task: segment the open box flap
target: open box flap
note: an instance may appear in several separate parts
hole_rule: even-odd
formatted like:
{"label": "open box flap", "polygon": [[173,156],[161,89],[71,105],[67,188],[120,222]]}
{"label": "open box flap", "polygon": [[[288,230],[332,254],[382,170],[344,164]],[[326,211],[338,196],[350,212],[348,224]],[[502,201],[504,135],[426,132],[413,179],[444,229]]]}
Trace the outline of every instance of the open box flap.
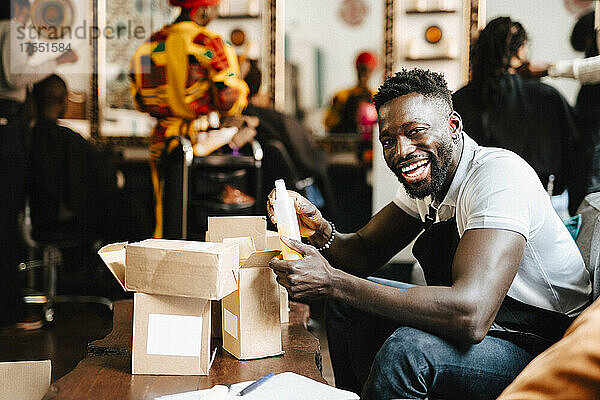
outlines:
{"label": "open box flap", "polygon": [[281,243],[279,237],[279,233],[275,231],[273,231],[267,230],[266,235],[266,250],[272,250],[281,249]]}
{"label": "open box flap", "polygon": [[269,265],[269,261],[274,257],[280,254],[280,250],[266,250],[262,251],[257,251],[251,254],[247,260],[241,265],[241,268],[266,267],[270,266]]}
{"label": "open box flap", "polygon": [[125,292],[126,290],[125,283],[126,257],[125,247],[126,249],[127,242],[122,242],[120,243],[115,243],[104,246],[98,252],[99,255]]}
{"label": "open box flap", "polygon": [[208,227],[206,239],[213,242],[222,242],[225,238],[248,237],[252,237],[254,243],[257,250],[266,250],[266,216],[228,216],[226,217],[208,217]]}
{"label": "open box flap", "polygon": [[242,265],[250,256],[250,255],[256,251],[255,243],[252,237],[237,237],[233,238],[223,238],[223,244],[239,244],[239,264]]}

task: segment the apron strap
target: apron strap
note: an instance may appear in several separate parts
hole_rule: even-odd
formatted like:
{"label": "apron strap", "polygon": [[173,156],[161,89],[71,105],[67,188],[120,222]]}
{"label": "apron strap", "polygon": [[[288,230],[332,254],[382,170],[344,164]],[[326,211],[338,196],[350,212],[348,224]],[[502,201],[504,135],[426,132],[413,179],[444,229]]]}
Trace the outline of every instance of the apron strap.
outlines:
{"label": "apron strap", "polygon": [[[546,310],[520,302],[506,295],[495,318],[490,334],[504,338],[534,353],[538,353],[561,338],[573,319],[563,314],[557,312]],[[422,267],[427,285],[432,286],[451,286],[453,282],[452,277],[452,268],[454,256],[460,239],[455,217],[448,220],[434,223],[435,215],[431,213],[432,206],[423,224],[425,230],[414,243],[413,254]]]}

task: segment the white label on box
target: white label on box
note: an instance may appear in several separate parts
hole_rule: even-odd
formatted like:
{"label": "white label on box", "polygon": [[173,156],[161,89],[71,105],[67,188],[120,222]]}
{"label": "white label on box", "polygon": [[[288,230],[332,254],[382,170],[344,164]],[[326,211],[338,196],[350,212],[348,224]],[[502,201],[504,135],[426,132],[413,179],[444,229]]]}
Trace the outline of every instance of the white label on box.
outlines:
{"label": "white label on box", "polygon": [[224,330],[233,337],[237,340],[238,339],[237,328],[237,316],[232,313],[226,309],[224,309]]}
{"label": "white label on box", "polygon": [[203,251],[215,245],[215,243],[207,242],[199,242],[193,241],[188,244],[185,245],[180,249],[184,250],[195,251]]}
{"label": "white label on box", "polygon": [[200,357],[201,352],[202,330],[202,317],[196,316],[187,316],[160,314],[149,314],[148,319],[147,354],[157,355]]}

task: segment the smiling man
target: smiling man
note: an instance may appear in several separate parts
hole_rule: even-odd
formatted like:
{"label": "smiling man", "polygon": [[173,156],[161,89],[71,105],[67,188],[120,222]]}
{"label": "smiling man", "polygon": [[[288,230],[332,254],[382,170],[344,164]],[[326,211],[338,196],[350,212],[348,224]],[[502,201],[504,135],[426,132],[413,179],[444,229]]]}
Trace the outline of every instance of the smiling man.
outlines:
{"label": "smiling man", "polygon": [[[380,136],[386,162],[401,182],[395,199],[372,218],[366,226],[352,234],[339,234],[312,204],[292,191],[302,233],[312,245],[285,239],[290,246],[305,256],[299,261],[272,260],[271,265],[281,283],[295,299],[307,299],[328,296],[327,327],[330,351],[337,386],[362,393],[362,399],[414,398],[475,399],[495,398],[533,357],[559,338],[572,320],[588,305],[590,289],[589,276],[575,243],[552,208],[549,198],[532,168],[515,154],[505,150],[480,147],[462,131],[462,120],[452,107],[451,94],[441,74],[415,69],[397,73],[382,85],[374,99],[379,114]],[[424,270],[428,286],[417,286],[367,277],[421,233],[413,250]]]}

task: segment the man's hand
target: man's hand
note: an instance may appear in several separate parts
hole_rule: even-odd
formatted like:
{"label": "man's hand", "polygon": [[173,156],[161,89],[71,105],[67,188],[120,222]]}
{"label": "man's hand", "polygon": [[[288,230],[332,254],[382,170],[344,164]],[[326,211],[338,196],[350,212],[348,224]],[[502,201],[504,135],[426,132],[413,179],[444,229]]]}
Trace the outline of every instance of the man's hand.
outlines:
{"label": "man's hand", "polygon": [[[288,194],[293,200],[298,219],[301,236],[310,238],[313,243],[319,247],[325,243],[331,235],[331,226],[322,216],[320,211],[308,200],[296,192],[288,190]],[[274,188],[268,196],[267,209],[269,217],[274,224],[277,223],[272,204],[276,197],[275,189]],[[318,240],[312,240],[314,235],[319,236]],[[319,243],[321,241],[324,243]]]}
{"label": "man's hand", "polygon": [[516,72],[522,77],[526,79],[536,78],[540,78],[548,75],[549,64],[541,62],[532,62],[526,61],[521,66],[516,69]]}
{"label": "man's hand", "polygon": [[277,258],[273,258],[269,264],[277,276],[277,282],[286,288],[291,297],[295,299],[313,299],[330,295],[332,291],[333,275],[335,270],[321,254],[317,251],[315,247],[285,237],[281,237],[285,244],[302,255],[303,259],[292,261],[281,260]]}
{"label": "man's hand", "polygon": [[77,62],[79,58],[77,53],[73,50],[69,50],[57,57],[56,61],[58,65],[73,63]]}
{"label": "man's hand", "polygon": [[241,128],[234,136],[229,144],[232,149],[238,149],[242,147],[249,142],[253,140],[257,133],[255,129],[250,127],[245,126]]}
{"label": "man's hand", "polygon": [[228,116],[223,118],[221,122],[221,127],[236,127],[241,129],[243,127],[257,128],[259,126],[260,122],[259,118],[254,116],[238,115]]}

